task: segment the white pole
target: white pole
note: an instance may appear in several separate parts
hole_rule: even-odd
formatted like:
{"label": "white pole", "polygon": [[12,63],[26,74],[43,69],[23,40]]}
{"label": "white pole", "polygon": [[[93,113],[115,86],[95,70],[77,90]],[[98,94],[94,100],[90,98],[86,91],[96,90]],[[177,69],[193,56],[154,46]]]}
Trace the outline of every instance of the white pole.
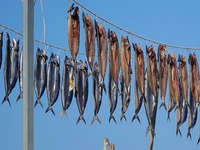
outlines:
{"label": "white pole", "polygon": [[33,40],[34,36],[34,0],[24,0],[23,5],[23,150],[34,150],[34,119],[33,100],[33,54],[34,44]]}

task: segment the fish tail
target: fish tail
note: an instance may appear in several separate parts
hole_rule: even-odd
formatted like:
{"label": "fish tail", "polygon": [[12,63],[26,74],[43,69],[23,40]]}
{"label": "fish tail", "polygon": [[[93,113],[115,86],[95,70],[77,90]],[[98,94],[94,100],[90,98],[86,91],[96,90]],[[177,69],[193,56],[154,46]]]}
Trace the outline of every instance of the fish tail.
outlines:
{"label": "fish tail", "polygon": [[46,113],[50,110],[53,114],[54,116],[55,114],[55,113],[52,107],[50,106],[46,109],[45,113]]}
{"label": "fish tail", "polygon": [[146,130],[146,136],[150,130],[150,126],[149,124]]}
{"label": "fish tail", "polygon": [[62,119],[63,115],[65,115],[67,119],[68,117],[68,116],[65,110],[62,110],[60,115]]}
{"label": "fish tail", "polygon": [[107,93],[106,86],[103,80],[102,80],[99,86],[97,87],[102,87],[105,92],[106,93]]}
{"label": "fish tail", "polygon": [[76,123],[76,126],[78,124],[81,119],[85,124],[86,126],[86,122],[83,116],[81,115],[80,115]]}
{"label": "fish tail", "polygon": [[181,137],[182,137],[182,133],[181,132],[179,124],[178,126],[177,124],[176,135],[178,135],[178,132]]}
{"label": "fish tail", "polygon": [[101,125],[101,122],[98,116],[96,115],[95,115],[92,120],[91,122],[91,126],[93,124],[96,119]]}
{"label": "fish tail", "polygon": [[22,94],[20,93],[17,98],[16,101],[17,102],[22,98]]}
{"label": "fish tail", "polygon": [[40,100],[41,99],[37,99],[35,102],[34,106],[35,108],[37,104],[40,104],[43,109],[43,105]]}
{"label": "fish tail", "polygon": [[164,101],[163,100],[159,108],[164,107],[164,108],[167,112],[167,108],[166,105]]}
{"label": "fish tail", "polygon": [[168,111],[167,121],[171,122],[169,121],[171,121],[170,118],[170,112]]}
{"label": "fish tail", "polygon": [[109,120],[109,124],[112,118],[116,124],[116,120],[114,116],[112,115],[114,114],[110,114]]}
{"label": "fish tail", "polygon": [[189,128],[188,130],[187,137],[188,138],[189,136],[191,140],[192,138],[191,133]]}
{"label": "fish tail", "polygon": [[123,118],[127,123],[127,120],[125,114],[126,113],[122,113],[120,119],[121,122]]}
{"label": "fish tail", "polygon": [[198,145],[200,141],[200,140],[200,136],[197,142]]}
{"label": "fish tail", "polygon": [[5,96],[1,104],[2,105],[5,101],[9,101],[8,102],[11,109],[11,104],[9,99],[8,96]]}
{"label": "fish tail", "polygon": [[133,117],[131,122],[133,122],[136,118],[141,125],[140,119],[138,115],[139,114],[135,114]]}

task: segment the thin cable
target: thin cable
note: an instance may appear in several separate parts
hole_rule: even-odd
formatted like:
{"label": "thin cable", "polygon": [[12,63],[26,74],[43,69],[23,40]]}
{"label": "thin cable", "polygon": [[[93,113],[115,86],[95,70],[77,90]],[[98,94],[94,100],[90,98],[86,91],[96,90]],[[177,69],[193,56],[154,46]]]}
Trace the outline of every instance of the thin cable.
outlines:
{"label": "thin cable", "polygon": [[190,47],[180,46],[164,43],[160,42],[144,37],[134,33],[123,28],[119,26],[118,26],[111,22],[103,18],[90,10],[75,0],[71,0],[75,3],[84,9],[92,14],[98,18],[114,27],[119,29],[131,35],[149,42],[154,43],[158,45],[167,45],[165,46],[179,49],[192,50],[200,50],[200,48]]}
{"label": "thin cable", "polygon": [[40,0],[40,4],[42,13],[43,27],[44,28],[43,31],[44,29],[43,34],[44,41],[46,44],[46,25],[44,15],[44,11],[43,7],[42,0]]}

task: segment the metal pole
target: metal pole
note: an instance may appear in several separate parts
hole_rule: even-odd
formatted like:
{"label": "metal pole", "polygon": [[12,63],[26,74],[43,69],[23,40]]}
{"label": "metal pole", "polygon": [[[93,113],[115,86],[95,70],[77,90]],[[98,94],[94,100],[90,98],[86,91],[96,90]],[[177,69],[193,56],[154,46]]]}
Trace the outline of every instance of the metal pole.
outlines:
{"label": "metal pole", "polygon": [[34,37],[34,0],[24,0],[23,7],[23,150],[34,150],[34,121],[33,102],[33,51],[34,45],[33,41]]}

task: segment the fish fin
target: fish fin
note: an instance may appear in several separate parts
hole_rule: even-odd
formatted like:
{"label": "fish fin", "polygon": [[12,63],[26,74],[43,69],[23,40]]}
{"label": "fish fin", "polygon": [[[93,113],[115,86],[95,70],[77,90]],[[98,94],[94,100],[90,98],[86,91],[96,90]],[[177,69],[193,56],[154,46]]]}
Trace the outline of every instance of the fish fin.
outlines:
{"label": "fish fin", "polygon": [[141,125],[140,119],[138,115],[139,114],[135,114],[133,117],[131,122],[133,122],[136,118]]}
{"label": "fish fin", "polygon": [[161,107],[165,107],[164,108],[167,112],[167,108],[166,105],[164,101],[163,100],[159,108],[160,109]]}
{"label": "fish fin", "polygon": [[123,118],[127,123],[127,120],[125,114],[126,113],[122,113],[120,119],[121,122]]}
{"label": "fish fin", "polygon": [[81,115],[80,115],[76,123],[76,126],[78,124],[81,119],[85,124],[86,126],[86,122],[83,116]]}
{"label": "fish fin", "polygon": [[197,142],[197,146],[198,145],[200,141],[200,136]]}
{"label": "fish fin", "polygon": [[22,98],[21,93],[20,93],[17,98],[16,101],[17,102]]}
{"label": "fish fin", "polygon": [[43,109],[43,106],[40,100],[41,99],[37,99],[35,102],[34,106],[35,108],[37,104],[40,104]]}
{"label": "fish fin", "polygon": [[60,115],[62,119],[63,115],[65,115],[68,120],[68,116],[65,110],[62,110]]}
{"label": "fish fin", "polygon": [[176,135],[178,135],[178,132],[181,137],[182,137],[182,133],[181,132],[179,124],[178,126],[177,124]]}
{"label": "fish fin", "polygon": [[6,96],[5,96],[1,104],[2,105],[5,101],[9,101],[8,102],[11,109],[11,104],[9,98]]}
{"label": "fish fin", "polygon": [[114,114],[110,114],[109,120],[109,124],[112,118],[116,124],[116,120],[114,116],[112,115]]}
{"label": "fish fin", "polygon": [[98,116],[96,115],[95,115],[92,120],[91,122],[91,126],[93,124],[96,119],[101,125],[101,122]]}
{"label": "fish fin", "polygon": [[50,106],[46,109],[45,113],[46,113],[50,110],[53,114],[54,116],[55,114],[55,113],[52,107]]}
{"label": "fish fin", "polygon": [[191,134],[190,129],[188,129],[187,138],[188,138],[189,136],[192,141],[192,137]]}

